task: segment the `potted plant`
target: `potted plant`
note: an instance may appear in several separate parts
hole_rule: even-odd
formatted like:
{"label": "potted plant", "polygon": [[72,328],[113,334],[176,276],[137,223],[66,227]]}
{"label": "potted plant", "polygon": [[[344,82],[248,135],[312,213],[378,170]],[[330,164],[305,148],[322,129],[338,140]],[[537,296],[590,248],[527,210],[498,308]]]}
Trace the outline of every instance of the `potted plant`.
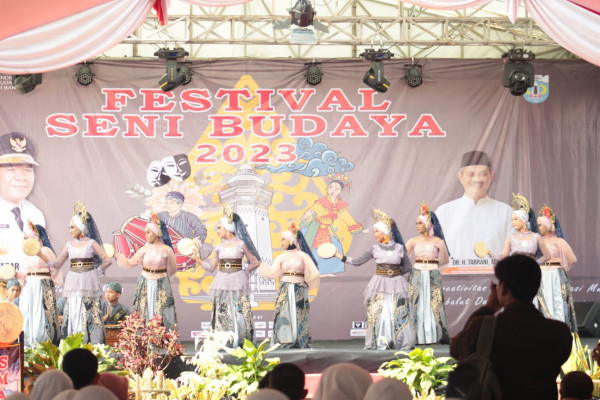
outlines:
{"label": "potted plant", "polygon": [[[433,349],[429,348],[424,349],[416,348],[410,352],[400,351],[395,353],[396,359],[383,363],[378,371],[382,376],[392,378],[398,379],[406,383],[417,397],[429,396],[432,390],[436,392],[444,392],[449,373],[455,368],[456,364],[451,357],[445,357],[435,358]],[[408,356],[402,358],[398,356]]]}
{"label": "potted plant", "polygon": [[574,371],[582,371],[589,375],[594,383],[594,388],[593,397],[600,397],[600,366],[593,359],[593,350],[588,349],[588,346],[582,346],[580,339],[577,333],[573,333],[573,343],[571,353],[568,360],[563,365],[561,368],[564,375],[565,374]]}

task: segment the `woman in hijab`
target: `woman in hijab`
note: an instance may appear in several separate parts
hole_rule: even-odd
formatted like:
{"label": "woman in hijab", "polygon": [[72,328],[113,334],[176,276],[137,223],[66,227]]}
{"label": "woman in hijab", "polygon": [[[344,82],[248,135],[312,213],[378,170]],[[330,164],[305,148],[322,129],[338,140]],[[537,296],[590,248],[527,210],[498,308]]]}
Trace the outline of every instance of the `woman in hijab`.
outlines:
{"label": "woman in hijab", "polygon": [[36,380],[31,396],[33,400],[51,400],[58,394],[69,389],[73,389],[73,384],[71,378],[64,372],[60,370],[50,369],[42,373]]}
{"label": "woman in hijab", "polygon": [[160,315],[164,326],[168,330],[174,330],[177,321],[174,298],[170,282],[170,278],[177,270],[176,260],[174,252],[170,246],[170,240],[165,226],[161,222],[157,215],[153,213],[145,228],[145,234],[146,244],[142,247],[129,259],[118,251],[115,255],[118,265],[127,269],[133,269],[140,265],[144,266],[141,275],[138,279],[135,292],[133,307],[134,311],[147,320],[151,319],[156,315]]}
{"label": "woman in hijab", "polygon": [[364,400],[413,400],[413,395],[407,384],[397,379],[391,378],[384,378],[370,385],[365,395]]}
{"label": "woman in hijab", "polygon": [[253,393],[248,396],[247,400],[289,400],[286,395],[279,391],[274,389],[265,388],[257,391]]}
{"label": "woman in hijab", "polygon": [[308,291],[319,286],[319,272],[313,259],[311,251],[302,234],[292,222],[290,230],[282,233],[282,245],[285,252],[277,256],[270,267],[265,264],[260,264],[259,271],[264,277],[271,279],[279,278],[278,295],[276,299],[273,332],[273,343],[280,343],[283,348],[309,348],[312,344],[310,333],[309,310],[309,302]]}
{"label": "woman in hijab", "polygon": [[[234,335],[228,345],[235,348],[243,345],[245,339],[252,341],[254,337],[254,329],[253,318],[249,296],[250,291],[249,274],[260,265],[260,258],[241,218],[233,212],[229,204],[224,205],[224,215],[216,226],[217,234],[221,239],[221,243],[215,246],[210,263],[201,260],[197,251],[192,257],[202,263],[202,268],[211,271],[217,270],[215,277],[210,286],[210,291],[213,297],[213,305],[211,327],[214,332],[230,332]],[[243,257],[248,261],[247,267],[244,266]]]}
{"label": "woman in hijab", "polygon": [[367,322],[365,340],[365,349],[385,350],[390,348],[397,349],[409,349],[414,345],[416,338],[409,311],[409,285],[407,279],[403,276],[410,272],[411,268],[409,259],[401,236],[394,221],[387,215],[380,210],[375,209],[373,213],[374,224],[373,229],[374,237],[377,243],[371,246],[358,258],[346,257],[337,252],[335,256],[352,265],[359,266],[371,260],[375,260],[376,266],[375,273],[369,282],[364,292],[365,303],[367,307]]}
{"label": "woman in hijab", "polygon": [[118,400],[118,398],[108,389],[104,387],[96,385],[90,385],[81,389],[73,396],[73,400]]}
{"label": "woman in hijab", "polygon": [[56,261],[52,261],[41,253],[38,255],[52,268],[59,269],[67,259],[70,259],[70,270],[65,279],[64,294],[66,300],[63,311],[62,335],[63,339],[74,333],[82,332],[84,336],[84,343],[90,342],[94,344],[104,343],[105,335],[102,308],[102,301],[103,295],[99,277],[111,264],[111,260],[103,250],[99,233],[95,223],[92,217],[81,202],[77,202],[74,211],[75,215],[71,218],[70,231],[72,238],[66,245]]}
{"label": "woman in hijab", "polygon": [[449,257],[440,225],[435,214],[429,211],[427,205],[423,202],[420,207],[416,223],[417,236],[408,240],[406,247],[408,254],[414,258],[413,268],[410,279],[410,294],[413,320],[416,327],[417,344],[450,343],[445,312],[440,268],[448,263]]}
{"label": "woman in hijab", "polygon": [[365,370],[353,364],[347,363],[340,363],[330,366],[324,370],[319,384],[313,398],[315,400],[362,400],[372,382],[370,374]]}

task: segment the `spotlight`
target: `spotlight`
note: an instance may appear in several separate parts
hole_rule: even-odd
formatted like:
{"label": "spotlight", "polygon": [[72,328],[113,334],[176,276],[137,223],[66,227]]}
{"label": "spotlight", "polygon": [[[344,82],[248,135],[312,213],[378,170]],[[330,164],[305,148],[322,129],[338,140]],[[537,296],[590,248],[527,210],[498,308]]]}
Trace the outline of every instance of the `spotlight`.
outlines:
{"label": "spotlight", "polygon": [[317,44],[317,39],[314,30],[310,27],[325,32],[330,32],[327,26],[317,21],[314,21],[314,16],[317,14],[309,0],[298,0],[292,8],[288,9],[291,19],[282,20],[278,20],[273,23],[273,29],[287,29],[292,25],[298,27],[291,32],[290,39],[290,43],[295,44]]}
{"label": "spotlight", "polygon": [[409,65],[405,65],[405,77],[409,86],[412,87],[419,87],[422,83],[422,66],[414,64]]}
{"label": "spotlight", "polygon": [[528,88],[534,86],[534,66],[527,61],[533,60],[535,57],[534,53],[530,51],[525,51],[522,49],[511,49],[502,56],[504,62],[503,71],[503,86],[509,88],[511,94],[515,96],[521,96],[526,93]]}
{"label": "spotlight", "polygon": [[313,61],[312,63],[305,63],[305,65],[308,65],[307,71],[305,72],[306,82],[312,85],[316,85],[321,82],[323,73],[322,72],[318,66],[319,63]]}
{"label": "spotlight", "polygon": [[77,81],[80,85],[87,86],[91,84],[95,75],[92,71],[88,64],[85,63],[81,65],[81,66],[77,72],[75,76],[76,76]]}
{"label": "spotlight", "polygon": [[159,57],[159,59],[166,59],[166,74],[161,77],[158,83],[161,89],[166,92],[171,91],[180,85],[191,81],[191,72],[188,67],[178,65],[178,61],[182,61],[189,53],[182,48],[176,48],[171,50],[167,48],[164,48],[157,51],[154,55]]}
{"label": "spotlight", "polygon": [[12,78],[12,84],[19,92],[24,94],[30,92],[35,89],[36,86],[42,83],[42,73],[37,73],[35,74],[13,75]]}
{"label": "spotlight", "polygon": [[363,82],[378,92],[384,93],[390,88],[390,83],[384,75],[383,60],[389,60],[393,55],[389,50],[379,49],[380,50],[368,49],[359,55],[364,58],[363,59],[371,61],[371,66],[363,78]]}

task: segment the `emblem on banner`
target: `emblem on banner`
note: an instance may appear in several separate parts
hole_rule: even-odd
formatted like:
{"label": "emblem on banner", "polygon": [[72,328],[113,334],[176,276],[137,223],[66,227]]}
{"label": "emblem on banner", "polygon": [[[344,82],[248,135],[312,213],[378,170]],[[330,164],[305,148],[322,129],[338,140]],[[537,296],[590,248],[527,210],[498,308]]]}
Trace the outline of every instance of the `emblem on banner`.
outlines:
{"label": "emblem on banner", "polygon": [[26,147],[27,143],[25,138],[14,137],[12,137],[9,139],[12,150],[18,153],[20,153],[26,150]]}
{"label": "emblem on banner", "polygon": [[529,88],[523,96],[525,100],[531,103],[542,103],[548,98],[549,94],[549,75],[535,75],[535,79],[533,87]]}

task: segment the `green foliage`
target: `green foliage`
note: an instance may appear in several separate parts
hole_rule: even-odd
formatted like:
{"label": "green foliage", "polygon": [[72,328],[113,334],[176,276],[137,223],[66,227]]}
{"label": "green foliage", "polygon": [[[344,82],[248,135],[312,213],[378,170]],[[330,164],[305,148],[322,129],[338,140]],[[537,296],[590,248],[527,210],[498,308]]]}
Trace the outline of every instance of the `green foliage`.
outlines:
{"label": "green foliage", "polygon": [[[407,384],[415,394],[429,393],[434,390],[446,385],[449,373],[457,366],[451,357],[445,357],[435,358],[433,349],[427,348],[423,350],[420,348],[416,348],[410,352],[406,352],[402,351],[395,353],[396,359],[383,363],[378,371],[382,376],[401,380]],[[408,358],[399,358],[400,355],[408,356]]]}
{"label": "green foliage", "polygon": [[586,373],[594,380],[600,379],[600,366],[592,360],[592,350],[588,349],[588,346],[582,346],[580,339],[577,333],[573,333],[573,343],[571,353],[569,359],[562,365],[562,370],[564,374],[574,371],[581,371]]}
{"label": "green foliage", "polygon": [[47,369],[60,369],[62,365],[62,361],[65,354],[72,349],[83,348],[90,350],[98,359],[99,364],[98,368],[98,372],[106,372],[115,370],[115,359],[112,355],[112,347],[103,344],[95,345],[87,343],[83,343],[83,333],[75,333],[60,341],[59,346],[54,345],[51,341],[39,343],[34,347],[25,349],[24,364],[24,374],[27,379],[27,386],[30,387],[38,376]]}
{"label": "green foliage", "polygon": [[227,365],[226,379],[231,383],[226,393],[234,398],[241,399],[246,398],[248,394],[258,390],[259,381],[280,362],[279,358],[264,358],[268,353],[278,347],[278,345],[268,348],[269,339],[267,338],[256,347],[251,341],[245,340],[242,347],[231,350],[230,354],[243,360],[240,365]]}

